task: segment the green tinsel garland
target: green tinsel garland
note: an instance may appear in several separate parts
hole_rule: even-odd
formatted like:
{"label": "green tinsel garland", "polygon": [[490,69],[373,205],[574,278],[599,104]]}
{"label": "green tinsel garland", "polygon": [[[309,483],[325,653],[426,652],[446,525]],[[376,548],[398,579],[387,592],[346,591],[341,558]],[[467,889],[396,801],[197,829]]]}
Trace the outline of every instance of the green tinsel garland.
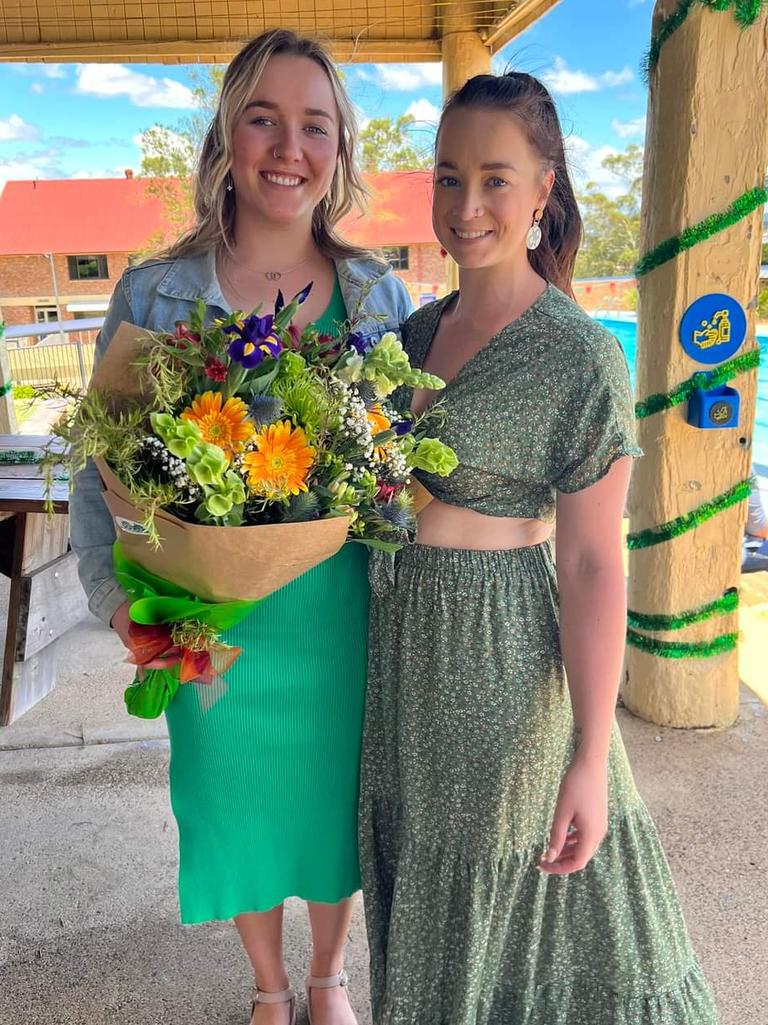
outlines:
{"label": "green tinsel garland", "polygon": [[724,510],[748,498],[752,483],[751,478],[747,478],[717,497],[686,514],[680,516],[664,524],[627,535],[627,547],[631,550],[637,550],[670,540],[698,526]]}
{"label": "green tinsel garland", "polygon": [[741,374],[755,369],[759,366],[761,355],[760,349],[754,349],[721,364],[714,371],[699,371],[667,393],[656,393],[635,404],[635,417],[640,419],[673,407],[688,399],[695,389],[707,390],[721,385]]}
{"label": "green tinsel garland", "polygon": [[13,381],[9,379],[5,384],[0,385],[0,397],[4,397],[6,395],[11,391],[14,386]]}
{"label": "green tinsel garland", "polygon": [[700,642],[675,642],[658,640],[638,633],[631,629],[627,629],[627,642],[649,654],[667,658],[707,658],[730,651],[737,647],[739,636],[737,631],[720,635],[710,641]]}
{"label": "green tinsel garland", "polygon": [[646,82],[658,63],[661,48],[673,33],[684,23],[693,7],[697,4],[719,11],[731,9],[739,27],[743,30],[755,23],[767,0],[682,0],[675,12],[662,22],[657,33],[652,39],[649,51],[641,63],[641,73]]}
{"label": "green tinsel garland", "polygon": [[0,464],[5,465],[10,465],[33,464],[39,462],[42,458],[41,453],[37,450],[0,450]]}
{"label": "green tinsel garland", "polygon": [[630,626],[645,630],[655,630],[668,631],[677,630],[708,619],[714,616],[723,615],[736,610],[739,604],[739,597],[737,588],[730,588],[724,592],[721,597],[707,604],[677,615],[645,614],[628,610],[628,622]]}
{"label": "green tinsel garland", "polygon": [[710,216],[687,228],[678,236],[666,239],[643,256],[635,267],[635,276],[640,277],[675,257],[679,253],[691,248],[715,234],[731,226],[768,202],[768,191],[762,186],[749,190],[739,197],[724,211]]}

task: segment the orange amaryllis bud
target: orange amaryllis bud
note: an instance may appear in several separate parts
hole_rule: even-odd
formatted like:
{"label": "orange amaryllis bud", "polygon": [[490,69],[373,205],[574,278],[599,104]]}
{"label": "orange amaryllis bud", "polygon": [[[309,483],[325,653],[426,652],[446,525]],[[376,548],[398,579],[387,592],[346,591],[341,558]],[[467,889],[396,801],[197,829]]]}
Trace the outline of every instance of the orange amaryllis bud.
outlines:
{"label": "orange amaryllis bud", "polygon": [[163,655],[171,654],[174,647],[170,627],[166,625],[143,625],[131,622],[128,631],[128,637],[131,653],[130,662],[137,665],[145,665]]}
{"label": "orange amaryllis bud", "polygon": [[182,684],[195,680],[203,682],[212,682],[205,677],[212,677],[210,653],[206,651],[194,651],[188,648],[183,648],[179,673],[179,679]]}

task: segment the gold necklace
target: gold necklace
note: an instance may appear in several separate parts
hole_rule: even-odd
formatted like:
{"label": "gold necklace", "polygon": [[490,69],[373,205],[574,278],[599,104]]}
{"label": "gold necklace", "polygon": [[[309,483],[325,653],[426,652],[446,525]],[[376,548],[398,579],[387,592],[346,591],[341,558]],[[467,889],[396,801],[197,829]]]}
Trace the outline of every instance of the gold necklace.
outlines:
{"label": "gold necklace", "polygon": [[[281,271],[271,270],[256,270],[252,273],[260,274],[270,281],[280,281],[283,276],[292,274],[313,259],[315,255],[314,253],[294,266],[286,270]],[[225,273],[231,287],[232,287],[232,281],[229,273]]]}
{"label": "gold necklace", "polygon": [[310,261],[312,258],[311,256],[306,258],[298,264],[288,270],[282,271],[257,271],[257,273],[261,273],[268,281],[280,281],[283,275],[290,275]]}

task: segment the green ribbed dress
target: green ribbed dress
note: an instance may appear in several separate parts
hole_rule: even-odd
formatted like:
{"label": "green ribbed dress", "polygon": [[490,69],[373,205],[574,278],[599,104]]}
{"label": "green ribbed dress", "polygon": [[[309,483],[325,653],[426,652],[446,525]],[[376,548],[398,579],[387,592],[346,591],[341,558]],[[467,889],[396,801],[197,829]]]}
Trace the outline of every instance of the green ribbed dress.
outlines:
{"label": "green ribbed dress", "polygon": [[[179,890],[181,921],[185,924],[227,919],[241,913],[269,910],[290,896],[333,904],[360,889],[357,837],[358,782],[366,671],[368,615],[367,549],[350,542],[337,554],[265,599],[246,620],[223,636],[226,642],[243,648],[243,653],[226,675],[226,691],[217,699],[202,685],[183,685],[166,713],[171,745],[170,778],[172,807],[178,826],[180,847]],[[330,305],[317,325],[330,334],[348,315],[337,283]]]}

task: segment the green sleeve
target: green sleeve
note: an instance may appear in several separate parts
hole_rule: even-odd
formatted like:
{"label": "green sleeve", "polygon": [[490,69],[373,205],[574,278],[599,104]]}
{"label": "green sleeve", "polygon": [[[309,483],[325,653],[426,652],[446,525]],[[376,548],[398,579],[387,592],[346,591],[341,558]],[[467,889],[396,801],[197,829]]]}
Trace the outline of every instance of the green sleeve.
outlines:
{"label": "green sleeve", "polygon": [[642,456],[642,451],[636,442],[634,404],[626,360],[618,341],[606,332],[601,332],[583,352],[583,358],[576,361],[572,386],[568,391],[559,417],[560,435],[555,444],[555,473],[553,484],[558,491],[569,493],[580,491],[598,482],[608,471],[616,460],[623,456]]}

